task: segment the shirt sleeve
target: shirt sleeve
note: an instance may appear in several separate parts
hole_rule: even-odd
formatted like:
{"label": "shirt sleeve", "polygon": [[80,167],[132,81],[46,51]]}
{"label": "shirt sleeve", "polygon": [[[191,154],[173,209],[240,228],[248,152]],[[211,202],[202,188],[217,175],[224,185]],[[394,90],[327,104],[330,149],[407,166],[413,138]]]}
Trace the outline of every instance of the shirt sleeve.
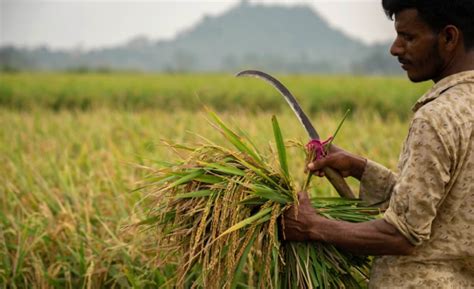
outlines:
{"label": "shirt sleeve", "polygon": [[387,207],[393,188],[396,184],[397,176],[391,171],[382,165],[368,159],[366,166],[360,182],[360,198],[370,206],[377,206],[384,210]]}
{"label": "shirt sleeve", "polygon": [[403,151],[403,156],[399,163],[400,174],[395,185],[390,199],[389,206],[384,215],[384,219],[395,227],[414,245],[419,245],[430,238],[432,223],[437,214],[437,210],[447,194],[446,187],[450,179],[450,159],[447,147],[443,139],[428,121],[421,119],[415,119],[412,123]]}

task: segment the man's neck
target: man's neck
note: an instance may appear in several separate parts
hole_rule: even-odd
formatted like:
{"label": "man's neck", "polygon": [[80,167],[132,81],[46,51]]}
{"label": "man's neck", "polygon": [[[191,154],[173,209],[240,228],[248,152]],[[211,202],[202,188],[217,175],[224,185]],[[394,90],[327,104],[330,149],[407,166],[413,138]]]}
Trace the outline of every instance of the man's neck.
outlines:
{"label": "man's neck", "polygon": [[451,75],[465,71],[474,70],[474,48],[466,52],[464,50],[461,55],[458,55],[452,58],[447,64],[444,69],[442,73],[440,73],[438,77],[431,79],[436,83],[442,79]]}
{"label": "man's neck", "polygon": [[458,70],[454,73],[457,73],[465,71],[474,70],[474,47],[467,52],[464,53],[463,57],[458,58],[457,69]]}

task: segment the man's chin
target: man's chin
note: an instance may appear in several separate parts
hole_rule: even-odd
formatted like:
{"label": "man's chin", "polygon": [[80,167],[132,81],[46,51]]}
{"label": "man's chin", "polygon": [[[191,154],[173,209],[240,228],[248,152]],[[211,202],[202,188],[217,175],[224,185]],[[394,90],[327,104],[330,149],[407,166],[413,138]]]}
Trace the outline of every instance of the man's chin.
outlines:
{"label": "man's chin", "polygon": [[407,71],[407,76],[411,82],[412,82],[416,83],[425,81],[430,79],[430,77],[427,77],[423,75],[418,75],[414,73],[410,73],[410,71]]}

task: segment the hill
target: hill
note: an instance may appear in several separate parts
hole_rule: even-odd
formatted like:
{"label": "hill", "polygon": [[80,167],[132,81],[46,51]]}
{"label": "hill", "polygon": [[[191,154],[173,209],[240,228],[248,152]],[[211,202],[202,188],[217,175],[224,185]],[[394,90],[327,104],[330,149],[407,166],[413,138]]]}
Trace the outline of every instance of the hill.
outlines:
{"label": "hill", "polygon": [[[155,41],[142,37],[137,37],[120,46],[86,51],[55,51],[44,47],[33,49],[21,49],[13,47],[4,47],[0,49],[0,65],[5,69],[72,70],[110,70],[114,69],[148,71],[202,71],[206,72],[223,71],[234,71],[245,68],[254,68],[282,72],[362,73],[379,72],[400,72],[398,65],[387,53],[388,45],[369,46],[333,28],[317,13],[309,7],[304,5],[288,7],[284,6],[253,4],[243,1],[231,9],[215,17],[207,16],[194,26],[179,33],[174,39],[167,41]],[[375,66],[372,59],[377,59]]]}

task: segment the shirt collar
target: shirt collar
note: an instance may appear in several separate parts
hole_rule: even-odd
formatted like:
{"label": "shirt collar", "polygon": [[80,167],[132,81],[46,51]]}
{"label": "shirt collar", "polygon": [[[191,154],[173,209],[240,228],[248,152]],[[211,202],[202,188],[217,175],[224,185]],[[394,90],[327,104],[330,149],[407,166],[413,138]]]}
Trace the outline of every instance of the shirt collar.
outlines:
{"label": "shirt collar", "polygon": [[454,86],[463,83],[474,82],[474,70],[468,70],[470,71],[465,71],[448,76],[442,79],[438,82],[426,93],[416,102],[412,109],[414,113],[415,112],[427,103],[435,99],[439,96],[445,91]]}

